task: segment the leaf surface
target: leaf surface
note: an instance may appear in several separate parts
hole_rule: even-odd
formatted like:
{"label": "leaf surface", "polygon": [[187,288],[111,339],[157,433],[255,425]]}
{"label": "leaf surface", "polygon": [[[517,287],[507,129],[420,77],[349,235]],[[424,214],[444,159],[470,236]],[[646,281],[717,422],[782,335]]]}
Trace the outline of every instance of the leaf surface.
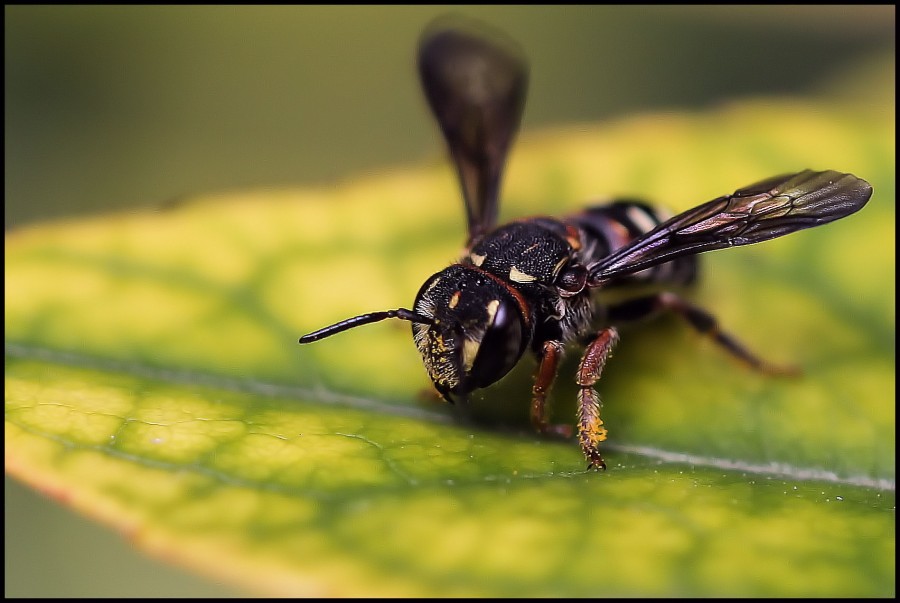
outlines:
{"label": "leaf surface", "polygon": [[[503,383],[476,396],[467,416],[423,394],[429,384],[405,323],[385,321],[300,348],[297,336],[351,315],[409,305],[422,282],[460,253],[463,217],[453,174],[443,162],[323,190],[280,191],[199,198],[165,210],[35,226],[12,233],[6,238],[6,460],[8,472],[124,533],[150,552],[265,593],[299,595],[470,596],[891,596],[894,591],[894,330],[894,147],[885,118],[851,119],[839,110],[799,102],[739,104],[708,115],[645,115],[615,123],[526,136],[513,154],[504,189],[504,217],[573,211],[599,196],[642,197],[680,211],[770,175],[810,168],[849,171],[872,182],[876,195],[863,211],[838,223],[749,248],[708,255],[693,300],[714,312],[727,330],[773,361],[800,363],[805,373],[799,379],[776,379],[749,372],[671,316],[626,329],[599,387],[610,432],[607,473],[589,472],[575,443],[539,438],[527,426],[531,363],[525,362]],[[558,421],[574,415],[573,349],[553,394]]]}

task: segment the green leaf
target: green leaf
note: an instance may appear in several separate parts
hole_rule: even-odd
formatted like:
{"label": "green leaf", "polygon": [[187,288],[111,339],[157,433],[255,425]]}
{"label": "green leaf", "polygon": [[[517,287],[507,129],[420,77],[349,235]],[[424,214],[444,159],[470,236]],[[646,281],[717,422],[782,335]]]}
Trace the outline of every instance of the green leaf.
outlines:
{"label": "green leaf", "polygon": [[[462,213],[452,171],[444,164],[367,179],[332,190],[285,191],[203,198],[161,211],[36,226],[6,236],[6,458],[8,472],[120,531],[146,550],[260,592],[295,595],[462,596],[890,596],[894,594],[894,192],[893,114],[873,112],[862,117],[821,105],[763,102],[733,106],[708,115],[647,115],[614,123],[525,136],[513,154],[505,184],[505,217],[571,211],[600,195],[642,196],[681,210],[767,176],[806,168],[847,170],[872,182],[876,193],[865,210],[839,223],[746,249],[705,256],[704,277],[691,299],[715,312],[725,328],[774,361],[800,363],[801,379],[772,379],[747,371],[671,316],[626,330],[600,384],[609,438],[606,473],[589,472],[575,443],[540,438],[527,425],[531,362],[473,400],[470,418],[422,393],[429,385],[405,323],[383,322],[300,348],[297,336],[351,315],[409,304],[421,283],[460,252]],[[560,422],[574,413],[573,352],[555,390],[555,415]]]}

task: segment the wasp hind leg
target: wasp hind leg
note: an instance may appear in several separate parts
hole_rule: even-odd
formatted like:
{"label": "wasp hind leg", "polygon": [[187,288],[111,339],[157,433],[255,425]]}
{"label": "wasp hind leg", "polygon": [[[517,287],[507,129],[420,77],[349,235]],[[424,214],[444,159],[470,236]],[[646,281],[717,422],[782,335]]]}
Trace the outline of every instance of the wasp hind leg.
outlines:
{"label": "wasp hind leg", "polygon": [[717,319],[707,311],[670,292],[664,292],[656,295],[638,298],[610,307],[608,316],[611,323],[640,319],[664,311],[674,312],[701,334],[709,337],[725,351],[751,368],[765,374],[780,376],[795,376],[800,374],[799,368],[787,365],[783,366],[770,363],[751,351],[731,335],[721,330]]}

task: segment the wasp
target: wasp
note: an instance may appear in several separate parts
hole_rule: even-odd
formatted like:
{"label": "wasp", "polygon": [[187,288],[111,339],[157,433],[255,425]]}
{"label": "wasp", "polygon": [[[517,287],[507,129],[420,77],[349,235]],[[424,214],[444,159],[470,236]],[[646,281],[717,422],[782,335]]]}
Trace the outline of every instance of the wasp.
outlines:
{"label": "wasp", "polygon": [[[616,324],[670,311],[749,366],[771,374],[791,371],[763,360],[722,329],[714,316],[671,291],[695,281],[699,253],[760,242],[840,219],[861,209],[872,195],[872,186],[851,174],[809,170],[773,177],[717,198],[670,218],[643,202],[622,199],[560,218],[540,216],[497,225],[501,178],[507,155],[521,121],[529,75],[528,63],[518,45],[503,34],[471,25],[430,28],[422,36],[418,51],[418,70],[426,100],[441,129],[461,185],[468,227],[465,251],[457,262],[429,277],[418,291],[412,309],[400,308],[363,314],[307,334],[298,340],[303,345],[353,328],[391,318],[411,322],[413,339],[436,391],[450,404],[502,379],[529,350],[538,359],[531,395],[530,420],[537,432],[570,438],[575,431],[589,468],[606,469],[599,444],[608,438],[595,386],[619,338]],[[547,400],[567,344],[575,342],[585,346],[575,376],[577,387],[577,425],[551,423]],[[618,288],[625,291],[638,285],[653,292],[602,305],[594,293]]]}

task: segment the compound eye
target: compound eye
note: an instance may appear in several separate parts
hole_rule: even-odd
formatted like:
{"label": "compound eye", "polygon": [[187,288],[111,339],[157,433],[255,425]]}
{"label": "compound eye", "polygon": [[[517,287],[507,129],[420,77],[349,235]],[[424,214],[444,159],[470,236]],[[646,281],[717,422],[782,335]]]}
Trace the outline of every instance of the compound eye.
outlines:
{"label": "compound eye", "polygon": [[518,361],[522,354],[525,346],[524,319],[513,301],[492,300],[488,303],[487,310],[490,322],[479,344],[468,378],[470,386],[474,389],[486,387],[506,375]]}

